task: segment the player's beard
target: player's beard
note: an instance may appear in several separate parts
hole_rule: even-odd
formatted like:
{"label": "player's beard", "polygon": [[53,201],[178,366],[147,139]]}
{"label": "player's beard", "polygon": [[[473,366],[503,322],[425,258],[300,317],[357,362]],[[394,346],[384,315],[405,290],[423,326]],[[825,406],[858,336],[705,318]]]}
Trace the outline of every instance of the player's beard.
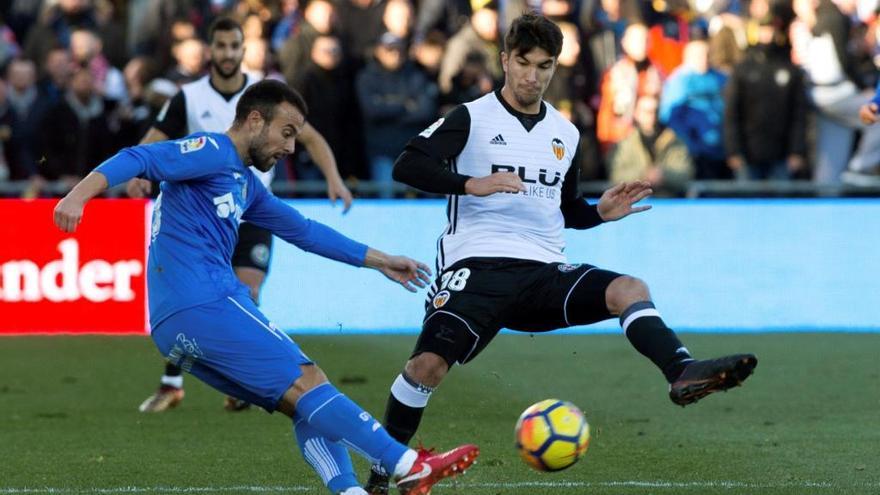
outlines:
{"label": "player's beard", "polygon": [[522,93],[515,91],[513,91],[514,98],[518,104],[522,107],[528,107],[538,102],[542,99],[543,94],[542,90],[535,93]]}
{"label": "player's beard", "polygon": [[[236,61],[230,59],[224,60],[218,63],[212,59],[211,62],[211,66],[218,75],[224,79],[230,79],[236,76],[240,69],[241,65],[241,60]],[[224,71],[222,64],[226,62],[233,62],[233,68],[228,71]]]}
{"label": "player's beard", "polygon": [[264,125],[263,129],[258,136],[254,138],[248,150],[248,155],[252,165],[262,172],[268,172],[276,162],[275,158],[270,154],[263,151],[267,140],[268,130],[268,126]]}

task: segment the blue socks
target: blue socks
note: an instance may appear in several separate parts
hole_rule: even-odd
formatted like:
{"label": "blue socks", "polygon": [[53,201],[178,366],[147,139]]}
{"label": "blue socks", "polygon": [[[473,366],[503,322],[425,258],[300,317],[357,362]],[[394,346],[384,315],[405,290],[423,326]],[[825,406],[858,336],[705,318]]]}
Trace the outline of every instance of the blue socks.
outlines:
{"label": "blue socks", "polygon": [[[296,416],[309,426],[312,431],[330,441],[323,443],[329,446],[331,442],[338,442],[352,448],[373,462],[379,462],[387,472],[394,473],[398,463],[409,448],[394,440],[380,424],[366,412],[340,392],[331,383],[324,383],[305,393],[296,404]],[[337,460],[337,467],[344,466]],[[297,431],[299,440],[299,425]],[[319,448],[323,445],[316,443]],[[306,444],[308,439],[303,439]]]}
{"label": "blue socks", "polygon": [[301,416],[297,413],[294,417],[294,431],[298,444],[305,459],[321,478],[323,482],[333,494],[338,494],[349,488],[359,486],[347,449],[341,444],[327,440]]}

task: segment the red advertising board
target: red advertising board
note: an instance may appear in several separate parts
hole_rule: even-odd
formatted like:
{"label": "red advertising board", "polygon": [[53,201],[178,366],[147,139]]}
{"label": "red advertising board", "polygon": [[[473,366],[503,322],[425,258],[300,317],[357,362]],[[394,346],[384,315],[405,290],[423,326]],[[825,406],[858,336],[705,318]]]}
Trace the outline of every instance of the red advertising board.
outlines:
{"label": "red advertising board", "polygon": [[74,234],[63,233],[53,225],[53,211],[58,200],[0,200],[0,211],[4,220],[0,224],[0,334],[53,333],[144,333],[147,327],[146,292],[147,200],[93,200],[86,207],[82,223]]}

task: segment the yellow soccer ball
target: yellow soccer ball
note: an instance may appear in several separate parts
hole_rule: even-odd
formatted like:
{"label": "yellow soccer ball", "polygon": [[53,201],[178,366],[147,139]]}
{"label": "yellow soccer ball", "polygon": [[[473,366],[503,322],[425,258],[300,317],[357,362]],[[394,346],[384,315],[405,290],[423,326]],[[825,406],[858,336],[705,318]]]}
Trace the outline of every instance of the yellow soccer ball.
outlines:
{"label": "yellow soccer ball", "polygon": [[531,467],[540,471],[560,471],[573,465],[587,452],[590,438],[590,429],[582,410],[569,402],[553,399],[547,399],[532,405],[521,414],[516,424],[515,431],[516,447],[522,459]]}

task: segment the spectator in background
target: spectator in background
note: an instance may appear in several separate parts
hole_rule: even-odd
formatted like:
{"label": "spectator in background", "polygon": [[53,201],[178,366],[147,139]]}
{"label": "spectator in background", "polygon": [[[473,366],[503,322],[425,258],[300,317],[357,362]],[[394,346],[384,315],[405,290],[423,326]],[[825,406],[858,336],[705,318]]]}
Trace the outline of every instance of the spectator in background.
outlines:
{"label": "spectator in background", "polygon": [[467,24],[472,13],[471,0],[420,0],[418,4],[415,26],[414,38],[417,43],[423,40],[431,31],[439,31],[447,38],[460,30]]}
{"label": "spectator in background", "polygon": [[356,89],[363,117],[365,144],[371,179],[379,182],[384,186],[381,197],[392,197],[391,187],[393,183],[392,172],[395,159],[402,151],[408,140],[416,135],[433,121],[437,111],[438,90],[436,84],[430,80],[413,64],[407,60],[405,41],[390,32],[385,32],[374,50],[374,59],[357,76]]}
{"label": "spectator in background", "polygon": [[384,31],[382,19],[385,8],[385,0],[339,0],[338,4],[339,14],[339,34],[343,47],[347,54],[354,71],[360,70],[372,56],[372,50],[379,37]]}
{"label": "spectator in background", "polygon": [[187,83],[195,81],[204,75],[207,58],[207,49],[206,45],[202,40],[195,38],[190,38],[177,42],[172,49],[172,55],[177,64],[166,72],[164,78],[169,80],[180,86]]}
{"label": "spectator in background", "polygon": [[21,51],[13,31],[5,23],[1,13],[0,16],[0,69],[4,68],[11,59],[18,57]]}
{"label": "spectator in background", "polygon": [[600,100],[597,118],[597,137],[605,152],[630,133],[633,126],[633,114],[637,98],[643,96],[659,97],[661,86],[660,72],[646,59],[647,47],[647,28],[644,24],[634,23],[627,27],[622,40],[623,55],[603,76],[600,91]]}
{"label": "spectator in background", "polygon": [[242,71],[257,80],[267,78],[285,81],[282,74],[272,69],[271,59],[271,55],[268,42],[263,38],[255,39],[252,38],[244,40],[243,45],[245,49],[242,64]]}
{"label": "spectator in background", "polygon": [[301,71],[307,64],[311,58],[312,45],[317,37],[332,35],[336,21],[336,13],[334,5],[328,0],[311,0],[305,7],[303,14],[304,18],[299,31],[292,36],[284,43],[279,55],[278,61],[285,79],[291,85],[297,76],[297,71]]}
{"label": "spectator in background", "polygon": [[636,102],[634,114],[635,126],[626,137],[615,146],[609,156],[609,178],[614,184],[626,181],[644,180],[649,181],[657,194],[680,194],[685,191],[687,185],[694,175],[694,167],[686,146],[671,128],[661,126],[657,120],[658,100],[655,95],[641,95]]}
{"label": "spectator in background", "polygon": [[302,13],[300,0],[281,0],[281,16],[274,28],[271,35],[271,48],[276,53],[280,53],[282,47],[287,39],[291,37],[298,29],[301,21]]}
{"label": "spectator in background", "polygon": [[246,39],[264,39],[266,36],[264,23],[260,16],[256,14],[248,14],[241,23],[245,40]]}
{"label": "spectator in background", "polygon": [[741,17],[727,14],[723,14],[712,18],[709,23],[709,65],[727,76],[731,74],[734,66],[742,60],[744,49],[746,45]]}
{"label": "spectator in background", "polygon": [[75,29],[96,29],[97,27],[91,0],[59,0],[53,5],[47,5],[46,9],[42,12],[38,21],[29,31],[24,44],[24,57],[35,61],[45,60],[46,54],[56,46],[70,47],[71,37]]}
{"label": "spectator in background", "polygon": [[42,131],[40,127],[43,117],[49,106],[48,100],[40,97],[36,84],[36,70],[35,65],[32,61],[23,59],[15,59],[8,65],[6,74],[8,83],[6,99],[12,111],[12,134],[8,143],[9,149],[7,153],[10,159],[11,176],[14,181],[31,177],[36,171],[36,165],[39,154],[39,147],[38,138]]}
{"label": "spectator in background", "polygon": [[73,62],[89,69],[92,73],[95,84],[99,94],[104,98],[116,101],[124,99],[126,95],[124,78],[120,70],[112,66],[103,54],[102,42],[95,32],[89,29],[77,28],[70,35],[70,51]]}
{"label": "spectator in background", "polygon": [[93,72],[84,66],[73,74],[70,83],[70,88],[62,99],[46,112],[41,127],[41,148],[44,159],[40,164],[24,197],[37,197],[46,181],[62,180],[72,187],[75,182],[86,175],[95,164],[99,164],[115,151],[114,140],[110,130],[107,107],[104,100],[97,91]]}
{"label": "spectator in background", "polygon": [[[847,51],[850,21],[831,0],[795,0],[793,4],[799,20],[792,29],[799,59],[807,75],[810,97],[817,110],[816,161],[814,180],[821,183],[837,183],[844,179],[858,184],[862,176],[868,176],[875,172],[880,162],[880,127],[866,127],[858,118],[859,108],[870,101],[872,92],[859,90],[852,77],[852,60]],[[851,153],[857,130],[862,130],[862,135],[855,153]]]}
{"label": "spectator in background", "polygon": [[413,46],[412,50],[414,61],[423,72],[433,81],[437,81],[445,49],[446,39],[442,32],[436,31],[432,31],[425,36],[421,41],[417,41]]}
{"label": "spectator in background", "polygon": [[414,20],[414,9],[409,0],[388,0],[383,11],[382,21],[384,29],[408,43],[411,40]]}
{"label": "spectator in background", "polygon": [[[336,158],[341,176],[345,178],[366,176],[363,161],[363,141],[360,115],[351,77],[343,63],[344,54],[340,40],[333,36],[322,36],[315,39],[311,49],[311,61],[298,74],[292,85],[303,97],[309,109],[309,122],[327,141]],[[297,179],[318,180],[322,177],[320,172],[302,148],[295,156],[295,169]]]}
{"label": "spectator in background", "polygon": [[581,37],[577,26],[568,22],[559,22],[558,25],[563,35],[562,49],[557,59],[557,67],[543,98],[551,103],[557,110],[577,127],[581,134],[578,153],[574,156],[580,161],[572,165],[580,168],[582,180],[590,180],[605,177],[596,137],[594,110],[587,105],[596,87],[581,59]]}
{"label": "spectator in background", "polygon": [[120,121],[115,144],[119,147],[135,146],[150,128],[154,114],[147,99],[147,93],[150,82],[153,78],[154,70],[152,60],[142,55],[131,59],[126,65],[123,71],[123,75],[125,79],[128,99],[119,104],[116,111]]}
{"label": "spectator in background", "polygon": [[442,93],[446,94],[452,92],[453,80],[464,68],[469,59],[471,63],[478,58],[468,58],[473,53],[478,53],[482,58],[485,70],[494,82],[501,80],[502,72],[499,55],[498,14],[494,2],[476,0],[471,4],[476,4],[469,23],[456,33],[447,44],[439,75],[439,86]]}
{"label": "spectator in background", "polygon": [[696,39],[689,42],[685,47],[683,64],[673,72],[663,85],[659,115],[660,122],[673,129],[686,144],[696,166],[696,178],[701,180],[728,179],[732,176],[725,159],[722,124],[724,120],[724,102],[723,91],[728,77],[709,66],[708,42],[703,39]]}
{"label": "spectator in background", "polygon": [[488,71],[484,54],[480,52],[472,52],[467,55],[460,71],[452,78],[450,91],[441,94],[441,114],[445,114],[455,106],[466,103],[492,91],[494,83],[492,76]]}
{"label": "spectator in background", "polygon": [[600,77],[623,55],[622,41],[627,25],[634,22],[641,22],[637,7],[624,4],[626,0],[602,0],[593,2],[593,8],[583,8],[581,15],[581,28],[585,38],[593,73]]}
{"label": "spectator in background", "polygon": [[72,61],[68,50],[60,47],[56,47],[48,52],[43,65],[43,75],[38,84],[38,89],[42,98],[47,99],[49,103],[53,103],[62,97],[66,91],[68,83],[72,70]]}
{"label": "spectator in background", "polygon": [[110,0],[92,0],[94,5],[95,30],[100,40],[103,48],[102,52],[112,66],[119,67],[123,67],[131,57],[127,51],[126,46],[126,40],[125,25],[119,18],[118,11],[114,2]]}
{"label": "spectator in background", "polygon": [[12,133],[13,116],[6,97],[7,91],[6,82],[0,77],[0,183],[9,180],[11,173],[6,153],[6,148],[7,142],[11,139]]}
{"label": "spectator in background", "polygon": [[745,60],[735,67],[725,91],[724,139],[728,165],[738,179],[766,179],[785,180],[805,169],[806,92],[801,71],[791,62],[788,41],[770,16],[764,19],[758,34],[758,43],[747,50]]}

